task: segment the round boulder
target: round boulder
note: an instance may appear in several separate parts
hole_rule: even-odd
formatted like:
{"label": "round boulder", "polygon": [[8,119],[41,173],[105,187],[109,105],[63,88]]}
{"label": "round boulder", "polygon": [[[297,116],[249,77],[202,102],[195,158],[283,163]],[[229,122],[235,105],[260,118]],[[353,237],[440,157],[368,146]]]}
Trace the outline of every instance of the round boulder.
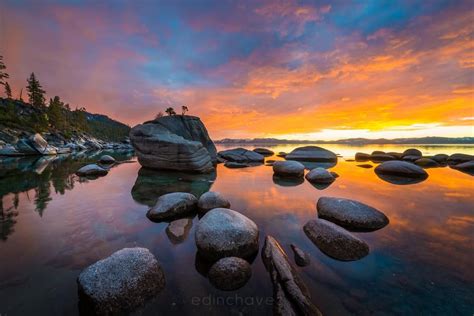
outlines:
{"label": "round boulder", "polygon": [[108,171],[105,169],[101,167],[96,164],[90,164],[80,168],[80,169],[76,171],[76,175],[81,176],[103,176],[107,175]]}
{"label": "round boulder", "polygon": [[163,195],[159,197],[154,207],[153,207],[147,212],[147,216],[150,220],[158,222],[169,221],[187,216],[193,214],[197,209],[197,205],[198,201],[196,197],[192,194],[183,192],[175,192]]}
{"label": "round boulder", "polygon": [[446,164],[449,157],[448,155],[444,154],[437,154],[432,157],[433,160],[440,164]]}
{"label": "round boulder", "polygon": [[308,237],[322,252],[335,259],[343,261],[349,261],[358,260],[368,255],[369,251],[369,247],[366,243],[343,228],[337,225],[323,219],[319,219],[317,220],[309,220],[304,226],[304,231]]}
{"label": "round boulder", "polygon": [[210,282],[218,289],[226,291],[230,291],[238,289],[245,285],[250,278],[252,273],[250,264],[246,260],[236,257],[227,257],[219,260],[211,266],[208,275]]}
{"label": "round boulder", "polygon": [[303,177],[305,168],[304,165],[296,161],[275,161],[273,164],[273,170],[274,174],[283,177]]}
{"label": "round boulder", "polygon": [[312,162],[333,162],[337,161],[337,157],[335,153],[320,147],[316,146],[306,146],[304,147],[300,147],[293,150],[293,151],[286,155],[285,159],[290,160],[294,160]]}
{"label": "round boulder", "polygon": [[371,156],[370,154],[358,152],[355,155],[355,160],[361,162],[370,160]]}
{"label": "round boulder", "polygon": [[159,263],[150,251],[144,248],[125,248],[116,252],[109,257],[95,263],[83,270],[80,274],[77,280],[79,289],[80,305],[80,310],[86,314],[102,315],[117,314],[121,314],[126,311],[130,311],[143,304],[146,300],[155,296],[165,287],[165,278]]}
{"label": "round boulder", "polygon": [[99,162],[105,164],[110,164],[115,163],[115,159],[112,156],[108,155],[104,155],[100,157]]}
{"label": "round boulder", "polygon": [[253,149],[253,151],[264,156],[270,156],[274,155],[274,152],[266,148],[257,148]]}
{"label": "round boulder", "polygon": [[319,167],[312,170],[308,173],[307,173],[305,177],[309,182],[314,183],[325,183],[323,184],[331,183],[335,180],[334,176],[327,170]]}
{"label": "round boulder", "polygon": [[375,168],[375,172],[379,174],[384,174],[400,176],[411,178],[427,178],[428,176],[427,172],[422,168],[412,163],[404,161],[388,161],[384,162]]}
{"label": "round boulder", "polygon": [[403,157],[408,156],[413,156],[422,157],[422,152],[420,150],[413,148],[412,148],[405,150],[403,153]]}
{"label": "round boulder", "polygon": [[198,223],[195,234],[195,239],[198,250],[204,257],[210,260],[215,260],[225,257],[234,256],[242,258],[247,258],[258,252],[258,237],[259,233],[257,225],[251,220],[245,216],[233,210],[224,208],[215,208],[206,213]]}
{"label": "round boulder", "polygon": [[457,153],[450,155],[447,161],[449,165],[453,165],[462,163],[474,160],[474,156],[473,155],[458,153]]}
{"label": "round boulder", "polygon": [[389,223],[389,219],[381,212],[370,206],[357,201],[342,198],[326,197],[320,197],[317,203],[318,217],[328,220],[338,225],[354,230],[373,231],[381,228],[385,226]]}
{"label": "round boulder", "polygon": [[210,192],[212,191],[204,193],[199,199],[198,202],[198,208],[201,213],[205,213],[212,209],[217,208],[228,208],[230,207],[230,203],[223,195],[218,192]]}
{"label": "round boulder", "polygon": [[426,168],[438,167],[440,166],[435,160],[428,158],[421,158],[415,161],[416,166],[417,165]]}

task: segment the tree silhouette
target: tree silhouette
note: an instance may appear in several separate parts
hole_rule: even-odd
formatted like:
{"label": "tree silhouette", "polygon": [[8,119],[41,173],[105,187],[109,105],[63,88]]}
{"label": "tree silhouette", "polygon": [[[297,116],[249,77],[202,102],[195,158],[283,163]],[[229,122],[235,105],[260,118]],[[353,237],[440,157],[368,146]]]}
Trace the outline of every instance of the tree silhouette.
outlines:
{"label": "tree silhouette", "polygon": [[158,119],[164,116],[163,112],[161,110],[160,113],[159,111],[155,117],[155,119]]}
{"label": "tree silhouette", "polygon": [[27,89],[28,90],[29,102],[34,106],[40,108],[44,108],[45,104],[45,92],[37,79],[34,73],[31,73],[30,77],[27,80],[28,84]]}
{"label": "tree silhouette", "polygon": [[189,111],[188,107],[186,106],[182,106],[182,115],[186,115],[184,114]]}
{"label": "tree silhouette", "polygon": [[6,67],[3,61],[3,56],[0,55],[0,84],[4,85],[5,84],[4,80],[9,78],[8,72],[7,74],[5,71]]}
{"label": "tree silhouette", "polygon": [[171,107],[168,107],[165,111],[169,116],[176,115],[176,114],[175,110]]}
{"label": "tree silhouette", "polygon": [[12,98],[12,93],[11,88],[8,82],[5,82],[5,86],[4,84],[5,89],[5,93],[7,98],[10,99]]}

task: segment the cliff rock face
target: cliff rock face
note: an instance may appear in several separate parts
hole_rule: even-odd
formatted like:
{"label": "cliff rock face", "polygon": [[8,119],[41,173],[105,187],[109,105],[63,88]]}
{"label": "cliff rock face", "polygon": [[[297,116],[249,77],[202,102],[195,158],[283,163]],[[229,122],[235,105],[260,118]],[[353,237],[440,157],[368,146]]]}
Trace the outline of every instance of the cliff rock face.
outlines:
{"label": "cliff rock face", "polygon": [[173,116],[167,116],[135,126],[130,133],[130,139],[132,144],[135,149],[138,160],[141,165],[148,168],[199,172],[205,173],[210,172],[214,169],[213,164],[216,160],[216,149],[214,144],[210,138],[204,125],[198,117],[182,115],[177,115]]}

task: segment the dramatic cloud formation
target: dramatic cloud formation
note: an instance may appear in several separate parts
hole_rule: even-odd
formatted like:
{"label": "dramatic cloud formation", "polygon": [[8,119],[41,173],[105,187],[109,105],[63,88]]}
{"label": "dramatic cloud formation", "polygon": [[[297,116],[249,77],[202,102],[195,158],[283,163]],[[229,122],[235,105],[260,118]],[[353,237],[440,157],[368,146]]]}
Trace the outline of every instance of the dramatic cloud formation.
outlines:
{"label": "dramatic cloud formation", "polygon": [[473,7],[469,1],[404,1],[385,3],[375,0],[362,2],[264,1],[249,2],[245,1],[120,1],[115,2],[77,1],[7,1],[0,2],[0,56],[4,54],[15,95],[23,87],[30,72],[35,72],[50,96],[59,95],[74,106],[84,106],[92,112],[101,112],[132,125],[153,117],[157,112],[169,106],[188,105],[191,113],[202,117],[214,138],[233,137],[271,137],[325,139],[352,137],[473,136],[474,99],[473,72],[474,68]]}

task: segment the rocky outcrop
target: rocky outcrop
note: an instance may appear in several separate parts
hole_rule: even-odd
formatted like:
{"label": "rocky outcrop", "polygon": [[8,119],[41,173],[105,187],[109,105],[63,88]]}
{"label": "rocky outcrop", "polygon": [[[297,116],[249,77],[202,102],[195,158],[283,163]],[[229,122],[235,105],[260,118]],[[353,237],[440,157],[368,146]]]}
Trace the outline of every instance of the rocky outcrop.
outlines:
{"label": "rocky outcrop", "polygon": [[109,257],[93,264],[82,271],[77,280],[79,290],[80,304],[82,314],[113,315],[131,311],[159,293],[165,287],[165,278],[159,263],[150,251],[144,248],[126,248],[116,252]]}
{"label": "rocky outcrop", "polygon": [[198,223],[195,234],[195,239],[198,250],[202,256],[210,260],[216,260],[225,257],[236,256],[234,257],[246,258],[250,257],[258,251],[258,237],[259,233],[257,225],[251,220],[245,216],[233,210],[224,208],[215,208],[204,215]]}
{"label": "rocky outcrop", "polygon": [[370,206],[360,202],[348,199],[329,197],[320,197],[317,203],[318,217],[328,220],[338,225],[351,229],[356,230],[371,231],[379,229],[385,226],[389,223],[389,219],[380,211]]}
{"label": "rocky outcrop", "polygon": [[219,260],[211,266],[208,275],[210,282],[217,288],[221,290],[227,291],[231,291],[236,290],[240,288],[246,284],[250,278],[252,274],[251,266],[246,260],[236,257],[227,257]]}
{"label": "rocky outcrop", "polygon": [[304,165],[296,161],[275,161],[273,164],[273,171],[275,175],[282,177],[303,177],[304,175],[304,169],[305,169]]}
{"label": "rocky outcrop", "polygon": [[218,152],[218,156],[225,160],[229,162],[244,163],[263,163],[264,161],[264,156],[256,152],[247,150],[248,149],[240,148],[234,148],[236,149],[231,149]]}
{"label": "rocky outcrop", "polygon": [[308,289],[293,266],[289,261],[287,255],[278,241],[271,236],[267,236],[263,247],[261,256],[266,269],[270,275],[273,286],[273,296],[274,300],[273,307],[273,315],[285,316],[290,315],[322,315],[318,308],[312,302]]}
{"label": "rocky outcrop", "polygon": [[200,213],[203,214],[214,208],[228,208],[230,207],[230,203],[223,195],[218,192],[206,192],[199,198],[198,203],[198,208]]}
{"label": "rocky outcrop", "polygon": [[323,219],[319,219],[317,220],[309,220],[304,226],[304,231],[308,237],[322,252],[335,259],[343,261],[349,261],[358,260],[369,254],[369,248],[366,243],[343,228],[337,225]]}
{"label": "rocky outcrop", "polygon": [[285,159],[290,160],[304,161],[311,162],[337,162],[337,156],[332,152],[323,148],[315,146],[306,146],[304,147],[299,147],[293,150],[293,151],[286,155]]}
{"label": "rocky outcrop", "polygon": [[374,169],[377,174],[382,174],[399,176],[411,178],[427,178],[428,176],[427,172],[422,168],[412,163],[404,161],[388,161],[381,164]]}
{"label": "rocky outcrop", "polygon": [[158,198],[156,205],[147,212],[147,216],[150,220],[158,222],[169,221],[187,216],[193,214],[197,211],[197,204],[198,200],[195,196],[189,193],[181,192],[175,192],[173,193],[165,194]]}
{"label": "rocky outcrop", "polygon": [[135,149],[138,160],[141,165],[147,168],[207,173],[214,170],[213,163],[216,162],[216,149],[204,125],[198,117],[181,115],[163,117],[135,126],[130,132],[130,139],[132,144]]}

